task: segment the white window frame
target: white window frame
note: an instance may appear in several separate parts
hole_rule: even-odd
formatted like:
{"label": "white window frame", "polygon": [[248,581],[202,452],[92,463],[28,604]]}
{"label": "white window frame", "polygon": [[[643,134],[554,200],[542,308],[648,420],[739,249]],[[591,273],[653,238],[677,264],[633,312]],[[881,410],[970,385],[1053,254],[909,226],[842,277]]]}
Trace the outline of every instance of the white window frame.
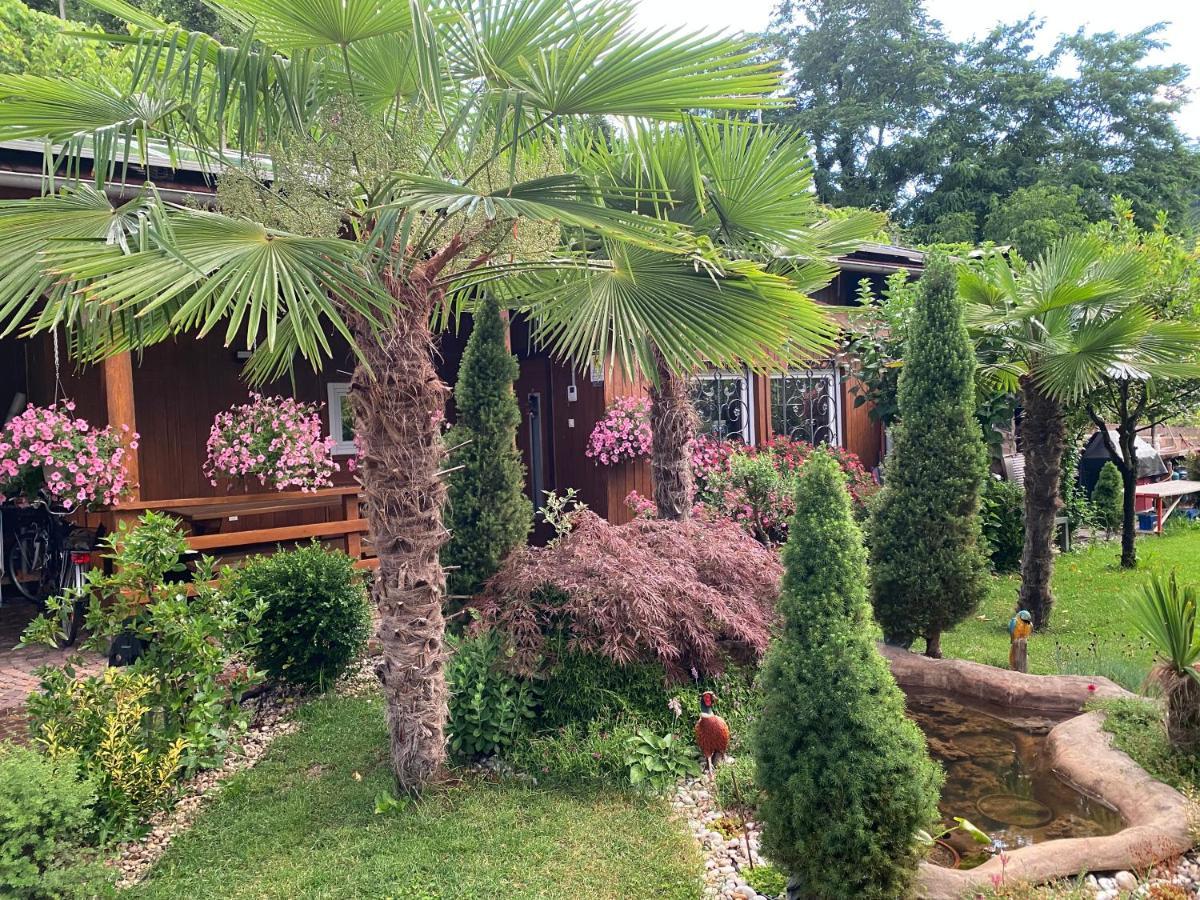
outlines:
{"label": "white window frame", "polygon": [[358,451],[353,435],[347,437],[343,432],[342,426],[343,422],[342,414],[344,401],[349,394],[351,386],[349,382],[332,382],[327,385],[327,422],[330,436],[334,438],[335,442],[333,450],[334,455],[355,455]]}
{"label": "white window frame", "polygon": [[[836,367],[810,369],[797,369],[771,374],[768,386],[768,403],[771,403],[771,388],[774,381],[786,378],[801,378],[811,380],[821,379],[829,382],[830,394],[833,400],[831,411],[832,422],[831,426],[834,438],[833,445],[839,447],[845,447],[842,421],[843,408],[840,373]],[[773,421],[770,421],[771,437],[776,437]]]}
{"label": "white window frame", "polygon": [[[740,400],[745,413],[744,425],[741,434],[741,439],[747,447],[755,446],[755,393],[753,383],[753,377],[748,368],[740,371],[723,369],[719,370],[707,370],[695,376],[695,380],[711,378],[719,378],[732,380],[740,379],[742,387]],[[724,439],[736,439],[737,435],[726,435]]]}

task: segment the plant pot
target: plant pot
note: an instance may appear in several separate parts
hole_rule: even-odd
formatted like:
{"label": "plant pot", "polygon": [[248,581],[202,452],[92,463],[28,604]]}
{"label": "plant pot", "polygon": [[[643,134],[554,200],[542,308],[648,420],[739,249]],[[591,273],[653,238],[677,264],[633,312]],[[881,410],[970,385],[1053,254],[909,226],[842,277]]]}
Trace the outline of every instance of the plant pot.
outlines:
{"label": "plant pot", "polygon": [[961,857],[957,850],[949,843],[943,840],[937,839],[927,855],[928,862],[945,868],[958,869],[961,864]]}

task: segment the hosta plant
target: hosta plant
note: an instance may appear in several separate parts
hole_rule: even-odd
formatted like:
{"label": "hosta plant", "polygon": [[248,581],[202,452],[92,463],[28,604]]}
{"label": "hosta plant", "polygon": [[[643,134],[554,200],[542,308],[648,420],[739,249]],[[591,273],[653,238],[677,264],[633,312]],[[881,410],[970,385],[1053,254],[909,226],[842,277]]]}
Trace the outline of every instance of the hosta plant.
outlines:
{"label": "hosta plant", "polygon": [[138,447],[138,434],[109,427],[97,429],[75,414],[75,403],[66,401],[50,407],[30,406],[9,421],[0,432],[0,495],[31,500],[44,493],[53,504],[69,510],[78,507],[96,508],[116,503],[130,488],[125,463],[127,454]]}
{"label": "hosta plant", "polygon": [[1196,669],[1200,661],[1200,633],[1197,628],[1197,592],[1194,586],[1180,587],[1174,570],[1165,583],[1155,574],[1145,588],[1141,600],[1130,607],[1130,616],[1133,626],[1150,641],[1156,653],[1157,663],[1150,677],[1162,685],[1166,700],[1168,737],[1174,746],[1189,752],[1200,747],[1200,672]]}
{"label": "hosta plant", "polygon": [[689,740],[679,738],[677,734],[671,733],[660,736],[644,728],[628,738],[626,743],[627,751],[626,763],[628,767],[630,784],[635,787],[648,789],[655,792],[666,792],[683,778],[699,776],[701,770],[695,747]]}
{"label": "hosta plant", "polygon": [[334,438],[324,436],[319,406],[290,398],[269,397],[254,392],[248,403],[237,405],[215,417],[206,446],[207,456],[202,469],[214,487],[223,479],[236,483],[256,480],[263,486],[276,490],[296,488],[307,492],[332,485],[332,475],[341,468],[333,459]]}

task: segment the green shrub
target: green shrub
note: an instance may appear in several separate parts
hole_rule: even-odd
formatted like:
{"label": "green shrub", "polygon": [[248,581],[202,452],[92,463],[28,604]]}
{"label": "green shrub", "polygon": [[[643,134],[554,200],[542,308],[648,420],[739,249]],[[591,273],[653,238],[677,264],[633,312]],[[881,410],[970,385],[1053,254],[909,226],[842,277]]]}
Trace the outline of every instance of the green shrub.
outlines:
{"label": "green shrub", "polygon": [[572,785],[588,783],[601,783],[613,786],[628,786],[628,772],[626,761],[628,754],[627,741],[636,733],[633,726],[622,724],[596,728],[583,723],[572,723],[554,732],[524,737],[515,744],[508,755],[508,760],[517,770],[534,776],[542,783]]}
{"label": "green shrub", "polygon": [[752,869],[742,870],[740,874],[747,885],[753,888],[759,894],[768,897],[777,897],[785,893],[787,882],[786,875],[770,864],[760,863]]}
{"label": "green shrub", "polygon": [[457,756],[469,759],[505,753],[528,726],[535,713],[536,694],[532,683],[509,674],[501,665],[502,655],[500,639],[494,631],[487,630],[459,639],[448,637],[452,654],[446,670],[446,679],[451,692],[447,732],[450,749]]}
{"label": "green shrub", "polygon": [[673,731],[661,736],[646,729],[640,729],[626,739],[626,762],[630,783],[633,787],[645,789],[658,793],[666,792],[684,778],[698,776],[701,770],[697,749],[689,734],[683,738]]}
{"label": "green shrub", "polygon": [[975,414],[975,350],[963,320],[962,304],[957,295],[956,266],[943,254],[929,258],[910,320],[898,395],[900,420],[895,429],[895,446],[887,461],[883,490],[871,509],[871,601],[887,642],[907,647],[918,637],[925,637],[929,656],[940,656],[940,634],[970,616],[986,593],[986,568],[980,526],[980,494],[986,473],[984,441]]}
{"label": "green shrub", "polygon": [[338,550],[329,550],[314,540],[310,545],[255,558],[235,574],[239,589],[265,605],[259,624],[260,638],[255,650],[255,660],[270,677],[302,687],[325,690],[362,651],[370,631],[371,613],[363,578],[348,555]]}
{"label": "green shrub", "polygon": [[69,756],[52,759],[31,750],[0,744],[0,896],[22,900],[80,897],[104,893],[104,867],[79,863],[82,843],[95,832],[93,806],[96,800],[96,788],[91,780],[82,775],[75,759]]}
{"label": "green shrub", "polygon": [[442,553],[443,564],[449,568],[448,587],[452,595],[473,596],[498,569],[508,554],[525,541],[532,523],[532,505],[525,493],[525,472],[515,438],[522,416],[512,387],[520,372],[517,360],[505,346],[505,328],[496,299],[488,294],[475,311],[474,324],[461,362],[454,394],[457,422],[445,440],[452,450],[450,460],[449,499],[445,522],[451,536]]}
{"label": "green shrub", "polygon": [[536,727],[540,730],[553,730],[571,723],[602,725],[622,720],[662,729],[669,728],[674,718],[668,705],[669,695],[665,686],[666,676],[661,666],[647,663],[634,663],[622,666],[598,655],[564,651],[539,685],[540,701]]}
{"label": "green shrub", "polygon": [[1019,567],[1024,544],[1024,488],[1019,484],[990,477],[985,479],[981,499],[981,510],[980,514],[983,538],[993,569],[1000,573],[1016,571]]}
{"label": "green shrub", "polygon": [[1109,537],[1121,527],[1124,505],[1123,484],[1121,475],[1115,464],[1111,460],[1105,462],[1100,472],[1091,497],[1095,515]]}
{"label": "green shrub", "polygon": [[753,739],[757,781],[765,794],[760,813],[764,828],[763,853],[792,875],[802,896],[817,898],[874,898],[892,900],[905,894],[917,863],[916,834],[936,820],[940,771],[929,757],[922,734],[905,715],[904,700],[875,646],[866,590],[865,555],[838,466],[828,455],[819,452],[805,466],[784,556],[785,573],[779,608],[783,621],[780,633],[770,647],[760,677],[765,699]]}
{"label": "green shrub", "polygon": [[[247,717],[238,703],[246,688],[262,680],[258,671],[241,663],[257,638],[256,623],[264,608],[230,587],[228,579],[218,577],[213,559],[203,557],[195,568],[191,597],[179,581],[188,544],[178,523],[168,516],[147,512],[133,529],[125,525],[103,540],[106,556],[114,562],[113,574],[93,568],[83,591],[90,596],[85,626],[90,635],[82,646],[102,653],[118,635],[141,646],[140,656],[125,670],[78,678],[70,664],[40,669],[41,689],[28,699],[34,735],[52,754],[76,753],[83,768],[97,778],[102,814],[113,827],[143,818],[163,803],[178,774],[221,763],[231,740],[244,731]],[[75,604],[77,596],[70,592],[48,602],[48,612],[29,625],[21,641],[55,643],[61,636],[63,604]]]}
{"label": "green shrub", "polygon": [[753,755],[743,754],[726,761],[715,770],[715,796],[721,809],[728,810],[745,810],[756,816],[762,800],[762,795],[756,784],[756,771]]}

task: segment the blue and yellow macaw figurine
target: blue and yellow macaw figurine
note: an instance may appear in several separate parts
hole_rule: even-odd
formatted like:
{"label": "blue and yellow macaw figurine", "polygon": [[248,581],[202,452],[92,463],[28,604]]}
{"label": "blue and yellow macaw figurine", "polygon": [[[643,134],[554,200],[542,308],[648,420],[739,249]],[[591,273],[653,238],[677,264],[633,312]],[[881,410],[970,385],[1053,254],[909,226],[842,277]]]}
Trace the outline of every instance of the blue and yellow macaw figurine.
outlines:
{"label": "blue and yellow macaw figurine", "polygon": [[1010,668],[1015,671],[1027,672],[1027,648],[1026,641],[1033,631],[1032,617],[1028,610],[1020,610],[1010,621],[1008,628],[1010,636],[1010,652],[1009,656]]}

